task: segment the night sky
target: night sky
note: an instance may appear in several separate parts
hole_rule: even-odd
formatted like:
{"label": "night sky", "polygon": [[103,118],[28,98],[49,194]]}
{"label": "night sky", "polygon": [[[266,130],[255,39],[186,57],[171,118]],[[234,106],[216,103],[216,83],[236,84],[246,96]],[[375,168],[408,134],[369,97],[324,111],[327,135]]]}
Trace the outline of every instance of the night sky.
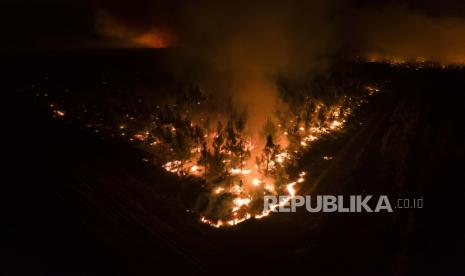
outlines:
{"label": "night sky", "polygon": [[[169,33],[171,37],[182,37],[184,32],[191,32],[189,17],[193,14],[200,15],[205,14],[204,20],[210,24],[216,24],[213,20],[209,22],[209,1],[164,1],[136,0],[132,1],[112,0],[5,0],[0,3],[0,13],[2,40],[1,49],[26,49],[43,48],[47,49],[129,47],[134,45],[126,42],[124,37],[106,34],[99,25],[101,21],[102,15],[112,18],[120,26],[137,33],[148,31],[157,28]],[[420,14],[433,19],[453,18],[465,19],[465,3],[461,1],[375,1],[339,1],[324,1],[324,5],[331,6],[330,16],[342,22],[345,27],[355,34],[362,32],[364,24],[351,24],[368,11],[382,11],[387,7],[397,7],[410,13]],[[250,15],[247,10],[253,9],[266,14],[270,6],[269,1],[257,1],[252,5],[244,1],[234,1],[235,8],[231,9],[232,4],[225,4],[225,10],[214,11],[220,13],[238,13],[234,16],[240,17],[243,10],[246,15]],[[279,5],[298,6],[303,5],[284,1],[276,1]],[[305,17],[309,9],[299,8],[300,17]],[[353,47],[351,39],[345,39],[343,47]],[[306,2],[322,2],[320,1],[302,1]]]}

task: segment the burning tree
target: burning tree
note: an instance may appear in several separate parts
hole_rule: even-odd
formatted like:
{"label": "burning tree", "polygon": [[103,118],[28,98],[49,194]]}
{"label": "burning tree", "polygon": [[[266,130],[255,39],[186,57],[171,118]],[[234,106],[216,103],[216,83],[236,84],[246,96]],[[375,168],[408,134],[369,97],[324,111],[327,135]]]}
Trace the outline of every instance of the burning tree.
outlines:
{"label": "burning tree", "polygon": [[277,152],[277,147],[273,141],[277,135],[277,128],[269,116],[265,123],[260,132],[260,136],[266,140],[266,143],[262,153],[262,157],[256,162],[260,169],[262,164],[264,164],[264,172],[265,176],[268,176],[270,168],[270,165],[275,156]]}
{"label": "burning tree", "polygon": [[207,144],[204,140],[201,147],[201,152],[200,150],[201,155],[197,162],[202,165],[203,165],[204,169],[204,179],[206,183],[208,181],[207,177],[207,173],[209,172],[208,164],[209,166],[209,159],[211,155],[211,154],[207,146]]}
{"label": "burning tree", "polygon": [[224,140],[225,142],[224,135],[223,126],[220,120],[217,125],[216,135],[213,140],[213,153],[209,155],[207,151],[207,156],[209,172],[210,178],[214,180],[214,181],[218,181],[224,178],[226,174],[224,160],[225,155],[223,150],[224,146]]}
{"label": "burning tree", "polygon": [[231,170],[237,168],[239,168],[242,173],[244,164],[249,157],[250,159],[250,149],[246,147],[246,140],[244,136],[244,132],[246,123],[246,113],[244,112],[238,115],[236,112],[232,112],[226,128],[226,136],[227,140],[226,142],[225,149],[230,157],[229,161]]}

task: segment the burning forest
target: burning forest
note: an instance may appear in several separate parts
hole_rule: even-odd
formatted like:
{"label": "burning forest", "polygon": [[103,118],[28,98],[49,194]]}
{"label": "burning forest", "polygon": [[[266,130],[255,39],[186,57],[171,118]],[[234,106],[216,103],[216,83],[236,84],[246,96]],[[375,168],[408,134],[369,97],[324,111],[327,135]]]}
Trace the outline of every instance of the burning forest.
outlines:
{"label": "burning forest", "polygon": [[[99,134],[112,139],[120,139],[140,149],[145,153],[144,162],[162,168],[169,173],[185,179],[193,178],[202,181],[203,192],[198,197],[194,205],[186,211],[199,215],[199,221],[215,227],[232,226],[251,218],[260,219],[270,214],[270,210],[263,210],[263,196],[285,194],[289,197],[279,204],[285,204],[298,192],[299,186],[311,172],[298,170],[299,157],[318,140],[343,131],[345,125],[360,106],[366,104],[372,95],[381,91],[377,86],[359,84],[351,88],[353,92],[339,95],[331,81],[327,79],[323,89],[334,89],[334,95],[329,96],[310,91],[308,85],[295,86],[285,81],[280,81],[281,106],[275,106],[275,111],[267,116],[262,125],[253,125],[249,123],[249,115],[247,109],[235,106],[230,98],[225,107],[212,95],[191,84],[180,96],[158,103],[144,104],[142,98],[136,101],[137,108],[132,114],[130,106],[120,106],[120,110],[127,110],[117,116],[89,110],[85,107],[77,107],[63,99],[59,108],[56,104],[57,100],[47,96],[42,104],[48,106],[53,117],[63,120],[74,121]],[[318,83],[313,81],[312,86],[316,92]]]}

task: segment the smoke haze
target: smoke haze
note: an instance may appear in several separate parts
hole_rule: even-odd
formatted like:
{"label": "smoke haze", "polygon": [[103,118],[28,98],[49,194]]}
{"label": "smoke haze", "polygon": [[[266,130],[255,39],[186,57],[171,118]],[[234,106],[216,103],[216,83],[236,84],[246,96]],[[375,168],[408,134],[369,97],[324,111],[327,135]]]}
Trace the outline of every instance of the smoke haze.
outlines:
{"label": "smoke haze", "polygon": [[354,47],[361,55],[369,60],[381,60],[398,62],[411,61],[430,61],[443,64],[460,63],[465,63],[465,20],[454,16],[433,16],[410,10],[404,7],[394,6],[389,6],[382,9],[364,9],[356,10],[352,16],[357,19],[353,32],[347,32],[353,34],[358,45]]}
{"label": "smoke haze", "polygon": [[197,83],[203,89],[220,97],[231,97],[236,104],[248,110],[250,127],[259,128],[278,106],[284,107],[279,101],[275,80],[276,76],[309,80],[317,74],[323,74],[336,59],[357,57],[373,61],[432,61],[444,64],[465,62],[465,19],[447,14],[432,14],[426,10],[412,9],[398,4],[358,5],[345,1],[240,1],[229,2],[204,0],[199,1],[187,1],[167,6],[157,2],[141,13],[142,19],[134,20],[134,10],[129,17],[123,12],[110,14],[102,9],[96,20],[99,31],[106,36],[128,41],[128,45],[152,47],[175,47],[176,57],[171,64],[181,79]]}

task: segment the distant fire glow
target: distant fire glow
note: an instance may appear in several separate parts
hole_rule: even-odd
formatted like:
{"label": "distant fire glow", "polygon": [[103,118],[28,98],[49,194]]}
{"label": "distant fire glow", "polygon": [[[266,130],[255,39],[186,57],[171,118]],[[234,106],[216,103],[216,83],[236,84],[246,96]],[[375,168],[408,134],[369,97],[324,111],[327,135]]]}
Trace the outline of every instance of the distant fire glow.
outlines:
{"label": "distant fire glow", "polygon": [[157,29],[153,28],[148,30],[140,31],[142,30],[136,30],[124,25],[117,21],[107,13],[101,12],[97,20],[97,25],[100,32],[104,35],[111,38],[115,38],[121,41],[123,47],[160,48],[165,48],[173,46],[173,38],[170,33],[166,30]]}

